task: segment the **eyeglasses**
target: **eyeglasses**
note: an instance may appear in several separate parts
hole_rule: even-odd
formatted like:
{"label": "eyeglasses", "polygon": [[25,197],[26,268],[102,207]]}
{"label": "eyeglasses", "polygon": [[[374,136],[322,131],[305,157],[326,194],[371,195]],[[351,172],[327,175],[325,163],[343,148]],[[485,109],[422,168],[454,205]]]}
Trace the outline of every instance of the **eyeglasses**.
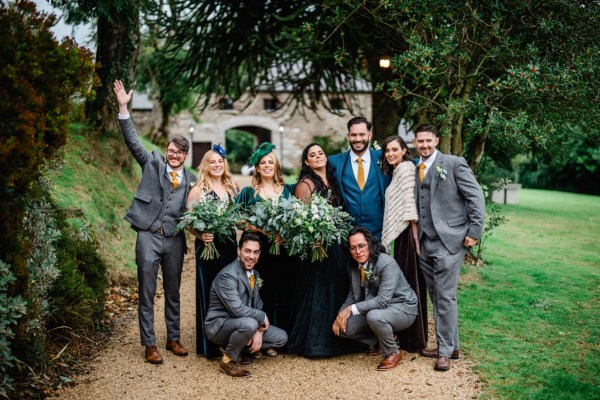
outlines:
{"label": "eyeglasses", "polygon": [[362,251],[366,249],[367,248],[367,244],[365,243],[361,243],[361,244],[354,246],[350,246],[349,248],[350,252],[355,253],[359,251]]}
{"label": "eyeglasses", "polygon": [[167,149],[167,154],[173,156],[171,155],[175,155],[179,157],[180,157],[186,154],[187,152],[179,150],[180,151],[176,151],[171,149]]}

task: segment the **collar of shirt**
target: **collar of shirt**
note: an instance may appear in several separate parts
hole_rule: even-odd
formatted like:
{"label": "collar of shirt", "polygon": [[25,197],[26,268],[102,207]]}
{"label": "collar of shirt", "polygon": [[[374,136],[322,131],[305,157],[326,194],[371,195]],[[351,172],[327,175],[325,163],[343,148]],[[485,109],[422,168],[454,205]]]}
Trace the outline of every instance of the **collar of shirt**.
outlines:
{"label": "collar of shirt", "polygon": [[357,155],[352,151],[350,151],[351,164],[355,178],[357,178],[358,170],[358,164],[357,159],[360,157],[363,161],[362,163],[365,176],[365,183],[368,178],[369,170],[371,163],[371,154],[368,148],[362,156]]}
{"label": "collar of shirt", "polygon": [[254,271],[246,271],[247,276],[248,278],[252,275],[254,275],[253,272]]}
{"label": "collar of shirt", "polygon": [[181,182],[181,180],[183,173],[183,166],[179,171],[175,171],[175,170],[171,168],[169,164],[166,165],[166,170],[170,177],[170,172],[174,171],[177,172],[177,176],[179,181]]}
{"label": "collar of shirt", "polygon": [[437,148],[432,155],[427,159],[424,162],[421,158],[419,164],[423,163],[425,164],[425,168],[424,173],[426,175],[429,169],[434,163],[438,153]]}

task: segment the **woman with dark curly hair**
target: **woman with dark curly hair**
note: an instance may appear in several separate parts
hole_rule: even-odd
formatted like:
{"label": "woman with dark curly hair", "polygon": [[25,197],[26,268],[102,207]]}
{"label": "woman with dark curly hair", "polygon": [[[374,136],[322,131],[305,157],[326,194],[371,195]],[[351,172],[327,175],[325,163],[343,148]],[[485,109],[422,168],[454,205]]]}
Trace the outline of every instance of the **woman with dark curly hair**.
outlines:
{"label": "woman with dark curly hair", "polygon": [[[331,325],[346,297],[349,283],[349,277],[343,261],[340,246],[335,243],[327,248],[327,257],[324,261],[312,263],[308,261],[297,260],[294,295],[295,310],[289,334],[288,348],[289,352],[311,358],[326,357],[347,353],[357,347],[351,342],[345,341],[335,336],[331,329]],[[337,182],[327,161],[327,156],[319,144],[311,143],[303,150],[301,163],[302,165],[294,195],[307,204],[315,193],[327,198],[332,206],[343,206],[343,200]]]}

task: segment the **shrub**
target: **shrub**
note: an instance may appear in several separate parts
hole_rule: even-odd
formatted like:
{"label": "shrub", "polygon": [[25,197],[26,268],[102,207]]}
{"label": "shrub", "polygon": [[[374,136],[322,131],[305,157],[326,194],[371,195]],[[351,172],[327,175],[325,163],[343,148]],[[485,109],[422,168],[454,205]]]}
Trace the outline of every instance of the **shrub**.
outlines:
{"label": "shrub", "polygon": [[8,294],[8,286],[15,281],[15,277],[10,270],[9,265],[0,260],[0,397],[7,397],[11,388],[12,380],[7,371],[13,367],[16,360],[10,350],[11,340],[15,337],[12,328],[20,317],[26,313],[25,301],[18,297],[10,297]]}

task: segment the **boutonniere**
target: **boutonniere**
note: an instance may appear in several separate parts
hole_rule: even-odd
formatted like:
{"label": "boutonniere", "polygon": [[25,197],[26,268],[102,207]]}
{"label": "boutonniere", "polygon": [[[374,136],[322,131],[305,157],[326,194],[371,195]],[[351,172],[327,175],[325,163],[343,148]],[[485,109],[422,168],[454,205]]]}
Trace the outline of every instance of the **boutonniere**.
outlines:
{"label": "boutonniere", "polygon": [[435,167],[436,174],[443,180],[445,180],[447,176],[447,172],[448,173],[446,169],[444,169],[442,165],[436,164]]}
{"label": "boutonniere", "polygon": [[190,189],[192,188],[196,185],[196,181],[192,181],[189,183],[189,187]]}
{"label": "boutonniere", "polygon": [[368,281],[372,281],[374,276],[373,270],[365,269],[365,277]]}
{"label": "boutonniere", "polygon": [[255,282],[255,286],[260,289],[263,285],[264,283],[263,279],[259,278],[257,278]]}

